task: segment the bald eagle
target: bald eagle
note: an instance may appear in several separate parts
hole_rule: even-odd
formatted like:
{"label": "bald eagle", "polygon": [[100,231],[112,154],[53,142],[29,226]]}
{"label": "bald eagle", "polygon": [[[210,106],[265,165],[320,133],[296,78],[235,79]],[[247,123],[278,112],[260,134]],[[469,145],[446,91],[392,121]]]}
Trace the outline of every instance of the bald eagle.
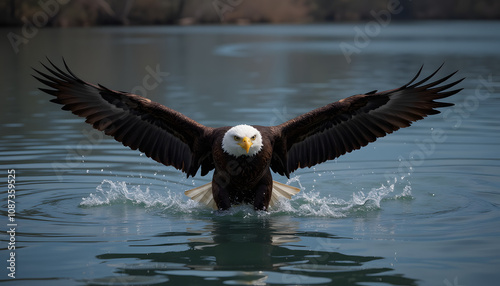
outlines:
{"label": "bald eagle", "polygon": [[271,171],[287,177],[298,168],[310,167],[360,148],[377,139],[393,132],[427,116],[439,113],[435,108],[452,106],[454,104],[435,101],[455,94],[462,89],[449,90],[464,79],[441,85],[453,76],[455,72],[429,83],[441,67],[424,79],[415,83],[422,70],[422,66],[410,82],[398,88],[381,92],[373,91],[352,96],[316,109],[276,126],[239,125],[232,127],[207,127],[172,109],[135,94],[112,90],[101,85],[95,85],[77,78],[64,61],[65,71],[56,66],[49,60],[50,66],[41,63],[49,73],[36,70],[34,77],[52,89],[39,89],[55,97],[50,101],[62,105],[63,109],[85,118],[87,123],[134,150],[138,149],[154,160],[167,166],[172,166],[186,173],[187,177],[195,175],[200,168],[202,177],[214,169],[212,182],[185,192],[190,198],[220,210],[225,210],[236,204],[251,204],[257,210],[266,210],[281,197],[289,198],[300,190],[293,187],[273,181]]}

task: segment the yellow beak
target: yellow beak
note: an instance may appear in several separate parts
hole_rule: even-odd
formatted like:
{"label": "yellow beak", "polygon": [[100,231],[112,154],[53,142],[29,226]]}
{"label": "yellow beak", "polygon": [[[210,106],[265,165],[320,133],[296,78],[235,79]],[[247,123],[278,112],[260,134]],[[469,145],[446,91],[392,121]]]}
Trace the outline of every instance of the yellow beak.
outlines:
{"label": "yellow beak", "polygon": [[253,144],[250,138],[246,137],[245,137],[241,140],[243,141],[237,144],[239,145],[244,149],[245,149],[248,154],[250,148]]}

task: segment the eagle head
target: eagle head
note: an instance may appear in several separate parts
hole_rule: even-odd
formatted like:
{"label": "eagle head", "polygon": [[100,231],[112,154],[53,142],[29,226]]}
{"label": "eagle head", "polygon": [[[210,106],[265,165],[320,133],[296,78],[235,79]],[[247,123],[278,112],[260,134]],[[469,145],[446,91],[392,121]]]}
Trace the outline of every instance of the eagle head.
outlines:
{"label": "eagle head", "polygon": [[261,133],[255,128],[251,126],[247,125],[238,125],[229,129],[224,135],[222,142],[222,149],[227,153],[236,157],[243,156],[252,156],[257,154],[261,150],[263,146],[262,137]]}

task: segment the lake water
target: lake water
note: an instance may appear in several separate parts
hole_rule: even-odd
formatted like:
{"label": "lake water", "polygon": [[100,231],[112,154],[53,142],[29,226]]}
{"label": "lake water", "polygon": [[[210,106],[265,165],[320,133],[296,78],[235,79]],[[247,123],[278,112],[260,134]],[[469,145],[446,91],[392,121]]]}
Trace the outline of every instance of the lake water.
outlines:
{"label": "lake water", "polygon": [[[500,35],[498,22],[411,22],[369,27],[362,23],[331,25],[283,26],[131,27],[56,29],[44,28],[26,36],[21,29],[1,29],[1,43],[0,111],[2,188],[0,281],[8,285],[429,285],[495,285],[500,280]],[[49,102],[50,96],[36,89],[41,85],[31,77],[31,67],[41,68],[46,56],[59,65],[63,56],[75,73],[85,80],[120,90],[133,91],[177,110],[207,126],[219,126],[240,124],[276,125],[312,109],[357,93],[396,88],[411,79],[423,63],[426,75],[445,62],[440,77],[458,69],[456,78],[467,77],[459,86],[465,90],[448,99],[457,105],[386,137],[359,150],[313,168],[296,170],[289,181],[276,175],[274,179],[303,189],[297,196],[266,213],[243,206],[219,214],[188,200],[183,191],[210,182],[211,176],[190,178],[171,167],[166,167],[94,131],[78,117]],[[15,172],[15,203],[8,207],[8,171]],[[14,48],[7,39],[8,32],[27,37]],[[15,253],[15,279],[8,276],[13,269],[8,269],[11,252]],[[15,210],[15,222],[7,220]]]}

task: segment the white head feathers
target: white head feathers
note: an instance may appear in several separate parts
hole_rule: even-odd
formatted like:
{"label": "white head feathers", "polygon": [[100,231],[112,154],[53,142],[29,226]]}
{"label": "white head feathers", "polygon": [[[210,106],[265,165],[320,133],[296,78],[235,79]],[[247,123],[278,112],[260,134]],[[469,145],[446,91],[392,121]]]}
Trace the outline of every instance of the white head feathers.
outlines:
{"label": "white head feathers", "polygon": [[251,156],[255,155],[261,150],[263,146],[262,137],[261,133],[253,127],[248,125],[237,125],[228,130],[224,135],[222,142],[222,149],[227,153],[236,157],[243,156],[241,155]]}

